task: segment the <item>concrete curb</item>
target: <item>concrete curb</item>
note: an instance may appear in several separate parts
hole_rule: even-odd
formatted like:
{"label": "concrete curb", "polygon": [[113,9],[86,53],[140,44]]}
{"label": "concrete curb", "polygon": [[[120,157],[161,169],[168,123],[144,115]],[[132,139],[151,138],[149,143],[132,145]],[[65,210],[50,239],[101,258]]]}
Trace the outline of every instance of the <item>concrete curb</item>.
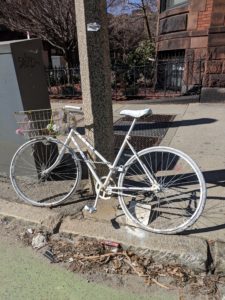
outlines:
{"label": "concrete curb", "polygon": [[114,229],[111,225],[106,222],[100,222],[86,219],[78,220],[67,217],[64,220],[60,228],[60,232],[66,233],[70,233],[77,235],[92,237],[99,239],[115,241],[121,243],[124,248],[137,254],[152,257],[154,261],[166,264],[181,264],[199,272],[206,271],[207,267],[207,243],[203,240],[196,238],[192,238],[180,236],[161,236],[150,233],[138,228],[127,226],[122,226],[118,229]]}
{"label": "concrete curb", "polygon": [[199,95],[194,95],[190,96],[184,96],[170,97],[155,99],[146,99],[122,100],[114,100],[113,103],[122,104],[183,104],[198,103],[200,102],[199,97]]}
{"label": "concrete curb", "polygon": [[224,275],[225,273],[225,242],[215,241],[216,242],[212,244],[211,249],[212,249],[211,251],[214,264],[215,272],[217,274]]}
{"label": "concrete curb", "polygon": [[[112,99],[112,102],[115,104],[162,104],[183,104],[196,103],[200,102],[200,95],[191,95],[187,96],[170,96],[158,98],[136,99],[129,99],[120,100]],[[52,103],[53,102],[56,102],[68,100],[76,100],[78,104],[82,104],[82,99],[78,99],[62,98],[58,97],[60,98],[51,98]]]}
{"label": "concrete curb", "polygon": [[118,229],[115,229],[110,222],[99,221],[95,219],[71,219],[69,216],[62,219],[62,215],[50,209],[35,207],[24,204],[9,202],[5,200],[0,200],[0,215],[10,217],[48,227],[52,231],[60,223],[58,231],[62,233],[67,233],[100,239],[117,241],[126,249],[134,252],[140,255],[151,256],[154,261],[161,263],[180,264],[188,267],[197,272],[205,272],[210,269],[212,262],[208,257],[214,256],[215,264],[219,274],[225,273],[225,258],[223,253],[225,253],[225,243],[216,242],[211,250],[212,256],[209,252],[208,241],[198,238],[179,235],[167,236],[153,234],[138,228],[127,226],[122,226]]}
{"label": "concrete curb", "polygon": [[42,208],[31,206],[25,204],[6,201],[7,200],[0,199],[0,215],[11,217],[28,222],[29,222],[41,225],[44,220],[54,217],[58,216],[58,214],[47,208]]}

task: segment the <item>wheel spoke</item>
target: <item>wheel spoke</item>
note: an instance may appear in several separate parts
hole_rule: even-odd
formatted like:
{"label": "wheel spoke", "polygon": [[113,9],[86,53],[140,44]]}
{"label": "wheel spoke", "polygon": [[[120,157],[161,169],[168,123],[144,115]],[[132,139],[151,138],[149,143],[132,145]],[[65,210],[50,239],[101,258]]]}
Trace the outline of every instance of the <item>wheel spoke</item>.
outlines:
{"label": "wheel spoke", "polygon": [[17,152],[13,159],[11,171],[11,177],[13,186],[18,195],[24,200],[34,205],[46,206],[55,205],[65,201],[68,196],[75,190],[80,179],[80,163],[71,149],[67,147],[65,149],[64,154],[56,167],[47,174],[44,174],[43,171],[49,168],[57,159],[59,153],[64,145],[60,141],[51,139],[44,138],[31,141],[23,145]]}
{"label": "wheel spoke", "polygon": [[158,187],[152,187],[151,191],[147,192],[143,189],[151,186],[147,174],[142,170],[139,163],[134,156],[126,164],[125,173],[121,174],[119,180],[119,186],[124,188],[129,187],[137,187],[141,189],[134,192],[127,189],[125,194],[119,193],[120,204],[128,218],[135,219],[142,228],[159,233],[174,233],[182,231],[194,223],[199,216],[204,206],[205,200],[205,183],[200,171],[190,158],[181,152],[174,149],[163,147],[154,147],[140,152],[139,158],[158,183]]}

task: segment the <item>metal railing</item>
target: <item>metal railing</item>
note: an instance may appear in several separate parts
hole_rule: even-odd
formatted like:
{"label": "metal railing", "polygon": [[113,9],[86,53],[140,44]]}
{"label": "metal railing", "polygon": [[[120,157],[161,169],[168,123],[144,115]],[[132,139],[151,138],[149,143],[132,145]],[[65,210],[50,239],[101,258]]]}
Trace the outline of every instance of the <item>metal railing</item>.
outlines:
{"label": "metal railing", "polygon": [[[208,62],[206,67],[206,61],[202,60],[184,59],[171,59],[167,60],[157,60],[141,66],[136,66],[116,65],[112,66],[111,79],[113,100],[126,99],[156,98],[179,95],[195,95],[200,94],[206,71],[208,67]],[[62,68],[46,69],[49,92],[50,95],[54,97],[75,97],[82,98],[82,93],[80,75],[80,70],[78,66],[73,68]]]}
{"label": "metal railing", "polygon": [[47,81],[48,86],[49,94],[53,96],[67,96],[72,97],[76,96],[80,97],[82,93],[81,90],[80,67],[67,68],[63,68],[59,67],[61,68],[56,68],[46,69]]}

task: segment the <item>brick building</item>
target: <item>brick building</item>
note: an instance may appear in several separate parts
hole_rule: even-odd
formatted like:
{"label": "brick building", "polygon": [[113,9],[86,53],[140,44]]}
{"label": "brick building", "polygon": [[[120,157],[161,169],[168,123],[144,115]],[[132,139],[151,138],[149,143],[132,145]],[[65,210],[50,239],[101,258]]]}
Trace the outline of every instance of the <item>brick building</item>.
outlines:
{"label": "brick building", "polygon": [[160,10],[158,26],[157,47],[158,58],[161,60],[171,60],[178,59],[183,62],[183,66],[178,68],[174,65],[172,69],[177,69],[182,70],[182,77],[181,90],[193,89],[196,86],[201,86],[201,96],[202,100],[225,100],[225,8],[225,0],[160,0]]}

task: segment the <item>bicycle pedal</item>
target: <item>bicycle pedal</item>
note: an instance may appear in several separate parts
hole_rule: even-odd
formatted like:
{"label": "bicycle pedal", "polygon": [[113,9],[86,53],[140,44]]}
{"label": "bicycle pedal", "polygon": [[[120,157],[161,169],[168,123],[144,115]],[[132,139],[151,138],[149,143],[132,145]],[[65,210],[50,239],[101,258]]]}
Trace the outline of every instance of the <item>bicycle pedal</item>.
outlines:
{"label": "bicycle pedal", "polygon": [[84,210],[90,212],[88,213],[93,213],[97,211],[97,209],[93,206],[91,206],[85,205]]}

